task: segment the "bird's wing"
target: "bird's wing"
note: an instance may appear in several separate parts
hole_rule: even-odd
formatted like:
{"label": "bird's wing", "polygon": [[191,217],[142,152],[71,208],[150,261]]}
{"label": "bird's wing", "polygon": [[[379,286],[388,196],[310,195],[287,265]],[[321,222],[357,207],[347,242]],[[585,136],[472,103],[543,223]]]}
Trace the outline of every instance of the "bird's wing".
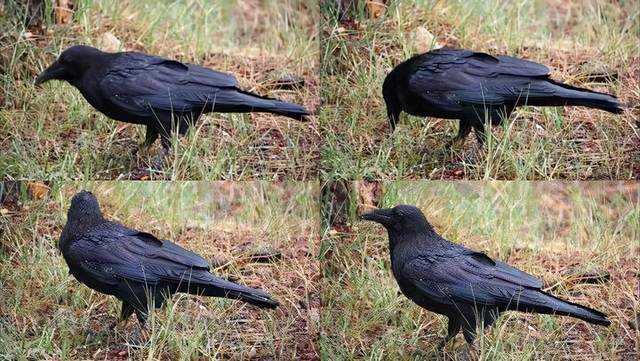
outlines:
{"label": "bird's wing", "polygon": [[429,295],[436,294],[440,299],[446,298],[451,302],[463,302],[481,305],[503,305],[513,302],[517,302],[523,291],[527,289],[539,289],[542,285],[542,281],[502,262],[492,260],[484,254],[470,251],[463,252],[449,252],[433,255],[416,257],[403,268],[404,274],[408,275],[416,287]]}
{"label": "bird's wing", "polygon": [[126,53],[110,63],[110,70],[105,74],[100,83],[100,88],[104,96],[108,98],[119,106],[131,113],[143,116],[149,114],[149,109],[155,109],[180,112],[197,111],[205,105],[214,102],[220,89],[237,87],[237,80],[231,75],[191,64],[184,64],[176,61],[135,53]]}
{"label": "bird's wing", "polygon": [[495,57],[485,53],[454,49],[440,49],[426,54],[420,57],[413,73],[409,79],[409,87],[414,93],[421,94],[433,102],[437,103],[439,99],[447,99],[444,103],[494,105],[503,104],[506,99],[522,96],[522,92],[531,82],[531,78],[547,78],[550,70],[544,65],[529,61],[506,56]]}
{"label": "bird's wing", "polygon": [[108,248],[103,239],[85,236],[70,243],[65,250],[65,257],[69,263],[69,267],[77,268],[94,280],[103,284],[116,285],[119,283],[119,279],[110,266],[111,264],[119,261]]}
{"label": "bird's wing", "polygon": [[191,276],[196,277],[201,274],[206,274],[205,279],[209,277],[207,272],[209,268],[207,261],[200,256],[179,246],[172,242],[165,240],[160,240],[150,234],[129,229],[112,223],[113,227],[104,227],[94,230],[84,237],[74,242],[72,247],[76,263],[81,265],[84,271],[88,272],[98,278],[106,278],[114,282],[119,279],[125,279],[153,285],[161,281],[187,281]]}
{"label": "bird's wing", "polygon": [[497,58],[499,61],[498,66],[498,70],[501,74],[531,77],[540,77],[547,78],[550,74],[550,69],[545,65],[530,61],[507,56],[498,56]]}

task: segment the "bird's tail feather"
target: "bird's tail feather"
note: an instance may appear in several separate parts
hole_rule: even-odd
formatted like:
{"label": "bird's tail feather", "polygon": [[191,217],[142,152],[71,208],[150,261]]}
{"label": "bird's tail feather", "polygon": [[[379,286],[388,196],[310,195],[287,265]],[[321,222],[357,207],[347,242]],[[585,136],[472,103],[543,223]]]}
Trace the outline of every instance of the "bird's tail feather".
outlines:
{"label": "bird's tail feather", "polygon": [[556,82],[550,80],[546,80],[547,86],[553,87],[554,95],[552,96],[531,97],[525,102],[529,105],[566,106],[564,105],[575,106],[582,106],[600,109],[609,112],[618,114],[624,112],[624,107],[616,97],[605,93],[597,92]]}
{"label": "bird's tail feather", "polygon": [[524,293],[517,305],[515,309],[531,312],[568,316],[577,318],[593,324],[609,326],[610,322],[605,314],[594,309],[574,303],[560,299],[550,294],[540,291],[530,291],[536,294],[528,294],[529,292]]}
{"label": "bird's tail feather", "polygon": [[275,300],[266,292],[262,290],[245,286],[220,278],[214,276],[207,272],[195,275],[189,280],[183,280],[179,289],[180,292],[184,292],[192,294],[196,294],[205,296],[230,298],[240,300],[259,307],[266,308],[275,308],[280,304]]}
{"label": "bird's tail feather", "polygon": [[235,89],[224,90],[217,94],[214,100],[214,105],[215,111],[228,112],[266,112],[287,117],[301,121],[307,120],[307,118],[310,114],[305,108],[300,105],[262,96],[233,88]]}

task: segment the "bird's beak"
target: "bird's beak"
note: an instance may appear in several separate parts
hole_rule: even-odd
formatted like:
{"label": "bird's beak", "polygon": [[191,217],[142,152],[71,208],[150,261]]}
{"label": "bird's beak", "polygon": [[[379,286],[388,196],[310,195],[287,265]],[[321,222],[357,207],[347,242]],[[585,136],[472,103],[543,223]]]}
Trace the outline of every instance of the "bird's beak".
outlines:
{"label": "bird's beak", "polygon": [[36,79],[34,85],[38,86],[43,83],[52,79],[61,79],[65,72],[65,68],[56,61],[52,64],[46,69],[42,72],[40,74]]}
{"label": "bird's beak", "polygon": [[374,221],[383,225],[390,225],[392,222],[392,214],[391,216],[392,209],[386,208],[378,209],[371,212],[365,213],[360,216],[364,220]]}

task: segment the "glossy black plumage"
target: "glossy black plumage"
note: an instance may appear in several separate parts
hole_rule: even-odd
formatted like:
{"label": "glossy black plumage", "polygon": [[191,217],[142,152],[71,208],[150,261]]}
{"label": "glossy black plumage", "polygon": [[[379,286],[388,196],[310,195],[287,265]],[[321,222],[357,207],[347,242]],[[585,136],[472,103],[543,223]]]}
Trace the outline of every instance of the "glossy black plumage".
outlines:
{"label": "glossy black plumage", "polygon": [[571,316],[596,324],[608,326],[610,322],[605,314],[593,309],[559,299],[541,289],[543,285],[541,280],[502,262],[493,260],[486,255],[448,241],[437,234],[419,209],[413,206],[400,205],[389,209],[381,209],[362,215],[363,219],[377,222],[383,225],[388,231],[392,270],[394,275],[403,294],[421,307],[433,312],[447,316],[449,320],[447,340],[455,336],[462,329],[466,341],[472,344],[475,337],[477,321],[481,320],[484,327],[490,326],[501,312],[510,310]]}
{"label": "glossy black plumage", "polygon": [[501,120],[509,116],[515,107],[524,105],[541,106],[556,106],[575,105],[601,109],[613,113],[621,113],[623,108],[616,98],[610,95],[579,88],[559,83],[550,79],[550,71],[546,66],[533,62],[506,56],[493,56],[483,53],[460,49],[443,48],[414,56],[395,67],[388,75],[383,84],[383,96],[386,104],[388,117],[392,130],[396,127],[400,113],[404,111],[412,115],[461,120],[457,139],[465,139],[473,127],[479,140],[483,142],[485,121],[489,121],[494,125],[500,124]]}
{"label": "glossy black plumage", "polygon": [[202,114],[210,112],[267,112],[301,120],[309,114],[302,106],[261,96],[239,89],[236,79],[232,75],[199,66],[134,52],[107,53],[88,46],[77,45],[66,49],[55,62],[42,72],[36,80],[37,85],[52,79],[67,81],[79,90],[87,101],[95,108],[110,118],[129,123],[144,124],[147,128],[145,145],[151,145],[160,135],[163,147],[168,148],[172,129],[184,134],[198,119]]}
{"label": "glossy black plumage", "polygon": [[122,303],[121,319],[127,319],[134,311],[140,321],[144,323],[148,310],[148,301],[153,300],[154,307],[160,307],[166,298],[177,292],[182,292],[207,296],[233,298],[261,307],[275,308],[279,303],[263,290],[246,287],[217,277],[210,273],[207,261],[200,256],[168,240],[160,240],[148,233],[137,231],[107,220],[103,217],[97,200],[93,194],[83,191],[73,197],[68,213],[67,222],[60,237],[59,247],[72,275],[79,281],[99,292],[117,297]]}

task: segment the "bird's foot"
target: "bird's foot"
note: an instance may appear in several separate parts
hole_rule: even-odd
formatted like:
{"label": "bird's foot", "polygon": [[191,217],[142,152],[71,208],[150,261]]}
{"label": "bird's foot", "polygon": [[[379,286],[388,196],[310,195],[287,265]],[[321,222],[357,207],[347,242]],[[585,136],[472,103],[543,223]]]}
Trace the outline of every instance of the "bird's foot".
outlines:
{"label": "bird's foot", "polygon": [[449,343],[450,339],[446,338],[443,338],[438,344],[437,349],[440,350],[444,350],[448,343]]}
{"label": "bird's foot", "polygon": [[459,355],[460,355],[458,359],[466,361],[471,361],[478,360],[478,355],[477,350],[473,344],[471,344],[467,343],[461,350]]}
{"label": "bird's foot", "polygon": [[164,167],[165,161],[165,157],[163,156],[157,156],[152,160],[151,165],[152,170],[157,171],[161,171]]}
{"label": "bird's foot", "polygon": [[455,137],[452,139],[446,144],[445,149],[449,150],[451,152],[459,153],[463,149],[465,141],[465,139],[459,137]]}
{"label": "bird's foot", "polygon": [[146,327],[147,326],[141,326],[139,325],[129,336],[127,340],[128,343],[135,346],[140,346],[145,344],[150,338],[150,333]]}
{"label": "bird's foot", "polygon": [[151,176],[152,170],[147,168],[135,167],[124,176],[123,178],[129,180],[147,180],[151,178]]}
{"label": "bird's foot", "polygon": [[151,165],[152,169],[156,171],[160,171],[164,168],[165,162],[166,159],[169,153],[169,151],[167,148],[163,147],[158,155],[152,160]]}
{"label": "bird's foot", "polygon": [[135,167],[125,175],[122,175],[121,178],[132,180],[149,180],[154,172],[161,172],[164,167],[168,152],[168,149],[162,148],[159,154],[151,160],[149,165],[146,167]]}
{"label": "bird's foot", "polygon": [[441,340],[438,344],[438,349],[442,351],[444,351],[445,350],[447,346],[451,344],[451,349],[453,350],[457,349],[461,347],[461,343],[464,342],[459,339],[455,337],[450,337],[452,338],[445,338]]}
{"label": "bird's foot", "polygon": [[131,152],[131,156],[134,157],[141,153],[143,153],[151,149],[151,144],[143,143],[141,143],[134,147]]}
{"label": "bird's foot", "polygon": [[120,320],[119,319],[115,319],[114,321],[109,324],[108,329],[109,331],[114,330],[116,330],[118,325],[120,324]]}

